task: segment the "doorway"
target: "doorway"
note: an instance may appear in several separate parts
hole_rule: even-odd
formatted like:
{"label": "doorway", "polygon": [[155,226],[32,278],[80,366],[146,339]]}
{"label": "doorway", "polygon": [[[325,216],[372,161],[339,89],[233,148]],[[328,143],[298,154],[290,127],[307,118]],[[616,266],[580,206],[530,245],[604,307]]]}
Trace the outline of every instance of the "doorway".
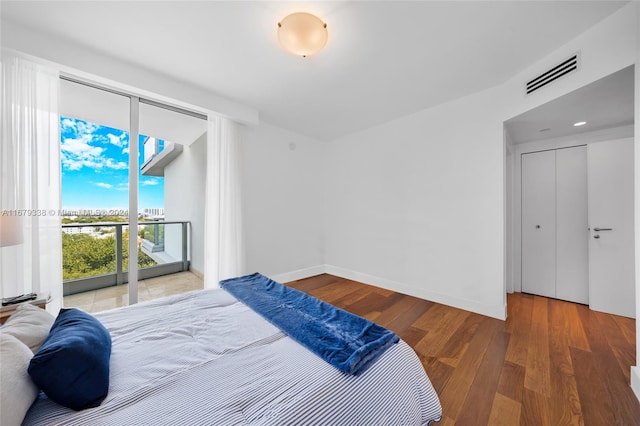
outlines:
{"label": "doorway", "polygon": [[185,205],[204,208],[204,203],[185,202],[182,193],[189,192],[195,198],[203,199],[204,192],[176,190],[177,185],[194,188],[185,171],[197,171],[196,181],[204,181],[206,169],[203,152],[207,120],[205,115],[64,76],[61,80],[61,132],[63,239],[64,307],[80,307],[92,313],[203,287],[201,283],[183,276],[175,280],[158,278],[184,272],[191,268],[190,254],[191,232],[193,225],[202,234],[203,221],[181,206]]}
{"label": "doorway", "polygon": [[[507,291],[526,292],[589,304],[592,309],[631,317],[635,316],[633,197],[634,66],[630,66],[548,103],[504,122],[506,144],[512,153],[511,164],[507,166],[507,188],[511,188],[511,204],[507,207],[512,223],[507,225],[507,239],[512,249],[508,257]],[[554,166],[557,153],[578,152],[577,146],[585,152],[576,156],[578,162],[571,160],[572,165],[562,170],[586,169],[588,186],[586,200],[579,197],[575,200],[576,189],[545,195],[554,203],[573,212],[569,214],[553,209],[546,226],[554,238],[548,237],[540,258],[531,258],[530,235],[543,235],[544,227],[539,223],[528,223],[533,209],[531,201],[524,198],[528,183],[523,175],[528,166],[523,159],[546,156],[548,170],[533,178],[534,183],[547,180],[547,186],[555,191],[562,191],[555,179],[572,179]],[[556,282],[564,281],[563,274],[571,276],[574,283],[579,282],[583,291],[587,288],[586,301],[557,291]],[[596,170],[601,166],[614,171],[623,168],[631,171],[617,183],[608,182],[603,178],[613,174]],[[586,204],[588,199],[586,227],[573,211],[577,204]],[[632,151],[620,154],[617,159],[607,157],[610,147],[625,146]],[[617,188],[624,188],[623,202],[610,200],[605,196],[618,192]],[[619,213],[630,219],[631,225],[621,224],[615,216]],[[608,205],[608,217],[598,216],[598,209]],[[532,271],[541,277],[534,279],[533,290],[529,281]],[[570,240],[560,234],[573,227]],[[619,165],[620,157],[626,159],[626,167]],[[610,259],[622,259],[621,263],[611,264]],[[598,189],[601,184],[609,186],[606,190]],[[544,286],[544,291],[537,291],[536,286]],[[608,297],[613,295],[615,302],[608,301]],[[539,207],[540,199],[532,204]],[[608,223],[617,222],[616,228]],[[605,183],[595,183],[596,178]]]}

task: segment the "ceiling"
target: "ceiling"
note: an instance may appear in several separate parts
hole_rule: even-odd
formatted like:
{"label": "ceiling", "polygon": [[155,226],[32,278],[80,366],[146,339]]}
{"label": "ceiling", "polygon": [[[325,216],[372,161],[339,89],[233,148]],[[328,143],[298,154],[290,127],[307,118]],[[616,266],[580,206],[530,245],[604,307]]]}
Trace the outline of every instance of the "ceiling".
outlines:
{"label": "ceiling", "polygon": [[[557,138],[607,128],[634,124],[634,66],[630,66],[524,113],[505,122],[505,127],[513,144],[517,144],[539,140]],[[588,123],[577,128],[573,123],[584,122]]]}
{"label": "ceiling", "polygon": [[[0,13],[3,21],[100,52],[104,55],[150,70],[257,109],[262,120],[322,140],[331,140],[501,83],[619,9],[626,1],[499,1],[495,2],[425,1],[322,2],[166,1],[119,2],[115,1],[2,1]],[[278,20],[295,11],[311,11],[327,22],[330,40],[321,54],[303,59],[286,53],[277,45],[276,28]]]}

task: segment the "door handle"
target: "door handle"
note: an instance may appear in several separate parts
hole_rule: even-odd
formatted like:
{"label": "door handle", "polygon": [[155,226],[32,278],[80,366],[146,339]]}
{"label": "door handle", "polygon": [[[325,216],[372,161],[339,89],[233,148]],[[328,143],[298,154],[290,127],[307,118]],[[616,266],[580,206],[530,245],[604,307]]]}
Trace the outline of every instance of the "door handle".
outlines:
{"label": "door handle", "polygon": [[605,231],[611,231],[614,229],[610,228],[599,228],[598,227],[594,228],[595,233],[596,232]]}
{"label": "door handle", "polygon": [[593,239],[594,237],[594,239],[598,239],[601,237],[598,235],[594,235]]}

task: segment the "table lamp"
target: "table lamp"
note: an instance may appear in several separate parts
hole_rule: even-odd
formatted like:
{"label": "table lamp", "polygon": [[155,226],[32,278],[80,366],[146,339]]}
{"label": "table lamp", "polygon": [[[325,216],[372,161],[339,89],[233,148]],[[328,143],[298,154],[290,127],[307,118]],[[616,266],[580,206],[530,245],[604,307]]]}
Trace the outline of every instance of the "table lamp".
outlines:
{"label": "table lamp", "polygon": [[0,247],[15,245],[23,243],[22,224],[21,217],[17,216],[0,216]]}

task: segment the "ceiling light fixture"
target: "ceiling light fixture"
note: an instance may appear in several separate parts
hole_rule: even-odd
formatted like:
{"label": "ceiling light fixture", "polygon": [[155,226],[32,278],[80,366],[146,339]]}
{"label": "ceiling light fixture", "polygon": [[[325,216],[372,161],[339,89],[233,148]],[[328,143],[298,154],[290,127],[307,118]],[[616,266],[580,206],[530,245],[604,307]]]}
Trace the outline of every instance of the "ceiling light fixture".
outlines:
{"label": "ceiling light fixture", "polygon": [[582,126],[588,123],[585,121],[580,121],[582,122],[577,122],[573,124],[576,127]]}
{"label": "ceiling light fixture", "polygon": [[305,57],[315,54],[322,50],[327,43],[328,37],[327,25],[319,18],[314,15],[303,12],[299,12],[288,15],[278,23],[278,39],[281,46],[287,51],[295,55]]}

